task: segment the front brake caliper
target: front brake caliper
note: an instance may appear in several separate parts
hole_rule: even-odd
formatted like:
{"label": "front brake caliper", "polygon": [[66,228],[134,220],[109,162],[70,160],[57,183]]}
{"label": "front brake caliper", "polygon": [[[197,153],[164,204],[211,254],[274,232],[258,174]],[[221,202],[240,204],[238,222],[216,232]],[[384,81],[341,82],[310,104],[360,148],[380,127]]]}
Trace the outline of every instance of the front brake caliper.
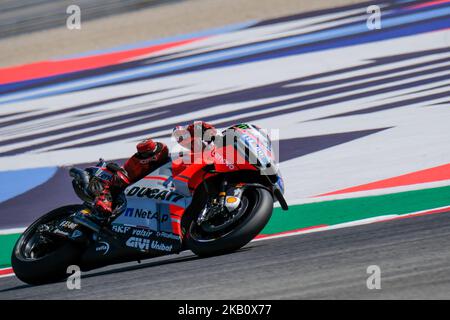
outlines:
{"label": "front brake caliper", "polygon": [[239,184],[234,187],[228,189],[227,192],[225,199],[225,206],[229,212],[235,211],[239,206],[241,202],[241,197],[243,192],[242,185]]}

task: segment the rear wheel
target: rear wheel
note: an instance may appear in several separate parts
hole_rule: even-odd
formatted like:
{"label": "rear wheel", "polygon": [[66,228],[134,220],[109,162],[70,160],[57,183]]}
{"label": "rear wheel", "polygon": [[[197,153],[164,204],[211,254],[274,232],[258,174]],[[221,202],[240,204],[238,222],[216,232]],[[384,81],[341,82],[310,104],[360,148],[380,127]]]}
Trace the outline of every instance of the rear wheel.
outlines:
{"label": "rear wheel", "polygon": [[81,205],[70,205],[53,210],[40,218],[27,228],[17,241],[13,251],[11,260],[14,272],[19,279],[29,284],[35,285],[59,281],[67,277],[67,267],[72,264],[76,264],[81,254],[82,250],[79,246],[64,239],[58,240],[47,236],[41,232],[42,226],[54,224],[84,207]]}
{"label": "rear wheel", "polygon": [[227,220],[213,219],[198,225],[195,217],[189,222],[186,237],[187,246],[196,254],[200,256],[209,256],[222,254],[232,252],[239,249],[245,245],[258,235],[270,219],[273,208],[273,199],[271,193],[267,190],[263,188],[249,188],[243,193],[240,206],[236,210],[231,219]]}

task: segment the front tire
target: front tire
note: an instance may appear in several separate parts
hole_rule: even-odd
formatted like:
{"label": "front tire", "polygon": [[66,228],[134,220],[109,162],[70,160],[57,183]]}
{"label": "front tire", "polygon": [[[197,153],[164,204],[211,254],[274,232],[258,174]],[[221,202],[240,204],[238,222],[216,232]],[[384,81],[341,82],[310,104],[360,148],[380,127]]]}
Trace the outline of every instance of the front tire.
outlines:
{"label": "front tire", "polygon": [[[235,228],[226,234],[215,239],[203,239],[198,236],[194,236],[196,220],[195,218],[190,221],[186,237],[186,242],[189,249],[199,256],[205,257],[229,253],[238,250],[244,246],[260,233],[270,219],[273,209],[273,198],[270,192],[263,188],[252,188],[244,192],[244,196],[251,198],[253,204],[243,218]],[[249,192],[253,193],[251,196],[247,194]]]}
{"label": "front tire", "polygon": [[78,210],[82,209],[83,205],[71,205],[56,209],[48,213],[37,220],[25,230],[16,243],[11,257],[12,267],[15,274],[21,281],[33,285],[37,285],[59,281],[67,278],[67,267],[74,264],[78,261],[82,251],[80,247],[69,241],[63,243],[50,252],[40,257],[34,257],[27,253],[32,242],[37,236],[36,232],[38,227],[43,224],[66,217]]}

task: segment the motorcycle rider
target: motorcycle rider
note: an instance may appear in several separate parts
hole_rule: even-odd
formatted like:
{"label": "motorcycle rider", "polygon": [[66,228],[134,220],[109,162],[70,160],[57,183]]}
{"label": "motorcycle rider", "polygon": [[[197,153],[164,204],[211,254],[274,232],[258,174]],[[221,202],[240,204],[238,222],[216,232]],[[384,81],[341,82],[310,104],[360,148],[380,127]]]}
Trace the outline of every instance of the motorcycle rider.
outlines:
{"label": "motorcycle rider", "polygon": [[[143,178],[150,173],[169,161],[169,151],[167,145],[160,142],[156,142],[149,138],[142,141],[136,145],[137,152],[128,159],[122,167],[114,163],[109,163],[106,168],[112,175],[107,179],[98,180],[90,185],[90,191],[95,195],[94,206],[101,219],[111,216],[114,208],[114,199],[117,194],[121,192],[127,187]],[[203,141],[210,142],[217,133],[217,130],[211,124],[201,121],[196,121],[186,126],[177,126],[173,131],[173,135],[178,143],[184,147],[190,149],[192,153],[203,150]]]}

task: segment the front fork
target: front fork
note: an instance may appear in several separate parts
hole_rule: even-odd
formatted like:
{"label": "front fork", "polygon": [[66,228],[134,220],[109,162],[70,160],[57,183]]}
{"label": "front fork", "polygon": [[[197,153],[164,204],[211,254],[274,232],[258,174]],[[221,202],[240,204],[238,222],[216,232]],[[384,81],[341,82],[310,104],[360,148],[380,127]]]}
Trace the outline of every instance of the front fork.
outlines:
{"label": "front fork", "polygon": [[[226,189],[228,184],[226,180],[223,180],[219,191],[218,198],[211,198],[209,195],[208,188],[206,185],[206,180],[205,183],[205,188],[207,192],[208,196],[208,199],[204,208],[200,214],[197,219],[197,224],[200,225],[205,221],[210,218],[218,212],[223,210],[225,204],[226,194]],[[216,208],[213,211],[212,208]]]}
{"label": "front fork", "polygon": [[219,190],[218,197],[212,198],[208,197],[207,203],[197,219],[197,224],[199,225],[218,214],[227,214],[235,210],[239,206],[240,202],[240,198],[242,194],[242,190],[243,184],[239,184],[234,188],[229,188],[228,182],[225,180],[223,180]]}

